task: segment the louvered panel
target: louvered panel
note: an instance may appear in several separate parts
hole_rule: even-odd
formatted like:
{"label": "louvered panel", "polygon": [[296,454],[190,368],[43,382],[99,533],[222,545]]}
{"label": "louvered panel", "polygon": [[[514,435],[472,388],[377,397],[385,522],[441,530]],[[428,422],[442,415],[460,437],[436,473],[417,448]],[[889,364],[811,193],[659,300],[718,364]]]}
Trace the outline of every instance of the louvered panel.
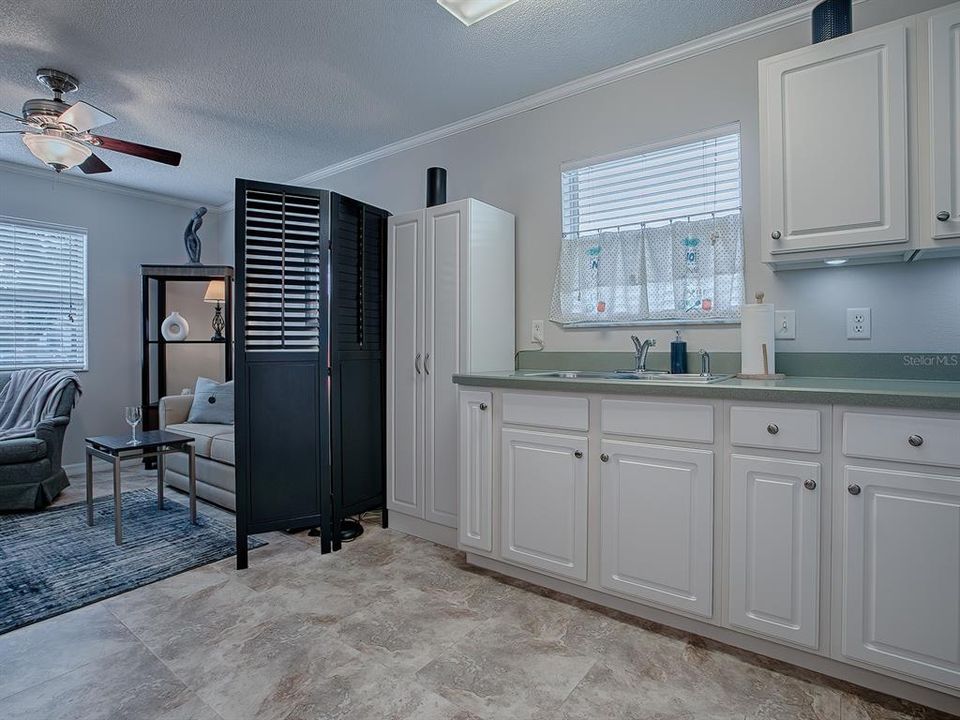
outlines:
{"label": "louvered panel", "polygon": [[321,208],[319,199],[291,194],[248,190],[246,194],[245,240],[244,268],[245,272],[245,348],[250,351],[302,351],[319,350],[321,339],[321,297],[322,286],[321,247]]}

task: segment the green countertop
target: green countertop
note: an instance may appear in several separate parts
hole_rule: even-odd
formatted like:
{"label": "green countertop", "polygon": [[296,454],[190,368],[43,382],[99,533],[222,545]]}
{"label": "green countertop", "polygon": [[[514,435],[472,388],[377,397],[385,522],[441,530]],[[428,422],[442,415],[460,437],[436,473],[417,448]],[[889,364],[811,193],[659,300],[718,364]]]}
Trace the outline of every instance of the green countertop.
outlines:
{"label": "green countertop", "polygon": [[599,379],[595,378],[569,379],[537,376],[538,371],[496,372],[453,375],[454,383],[470,386],[587,393],[651,395],[662,396],[775,402],[779,401],[960,411],[960,382],[857,378],[789,377],[779,380],[751,380],[735,378],[708,384],[682,384],[676,381]]}

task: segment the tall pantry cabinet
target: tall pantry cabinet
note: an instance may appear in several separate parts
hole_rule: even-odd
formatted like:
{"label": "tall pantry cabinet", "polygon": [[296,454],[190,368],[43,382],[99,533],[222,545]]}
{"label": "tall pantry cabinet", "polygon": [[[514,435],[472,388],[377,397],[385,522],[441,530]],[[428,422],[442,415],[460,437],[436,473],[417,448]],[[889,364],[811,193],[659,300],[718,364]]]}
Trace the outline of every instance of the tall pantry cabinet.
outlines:
{"label": "tall pantry cabinet", "polygon": [[456,528],[458,513],[458,400],[452,376],[457,373],[513,370],[515,350],[515,218],[511,214],[474,199],[466,199],[391,217],[388,224],[387,465],[387,505],[393,525],[439,540],[445,536],[441,526]]}

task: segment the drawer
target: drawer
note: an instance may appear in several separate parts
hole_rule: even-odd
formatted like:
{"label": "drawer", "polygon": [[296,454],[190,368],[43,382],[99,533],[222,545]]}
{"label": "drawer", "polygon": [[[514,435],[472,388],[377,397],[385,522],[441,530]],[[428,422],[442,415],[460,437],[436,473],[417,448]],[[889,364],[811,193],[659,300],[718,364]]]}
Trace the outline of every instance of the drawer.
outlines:
{"label": "drawer", "polygon": [[714,438],[714,411],[712,406],[677,402],[665,402],[606,399],[601,401],[601,430],[605,433],[673,440],[712,443]]}
{"label": "drawer", "polygon": [[842,445],[844,454],[853,457],[886,460],[920,464],[960,467],[960,419],[949,418],[844,412]]}
{"label": "drawer", "polygon": [[588,427],[588,400],[584,397],[565,395],[553,395],[506,393],[503,396],[503,424],[509,424],[586,431]]}
{"label": "drawer", "polygon": [[730,440],[732,445],[816,453],[820,451],[820,414],[818,410],[773,407],[735,406],[730,409]]}

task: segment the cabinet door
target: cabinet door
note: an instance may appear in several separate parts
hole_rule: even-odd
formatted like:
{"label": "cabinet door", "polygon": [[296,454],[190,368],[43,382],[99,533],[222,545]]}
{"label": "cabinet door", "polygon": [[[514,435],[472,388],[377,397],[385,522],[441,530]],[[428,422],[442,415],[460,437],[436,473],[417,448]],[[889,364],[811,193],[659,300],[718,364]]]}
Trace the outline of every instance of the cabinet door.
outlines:
{"label": "cabinet door", "polygon": [[501,514],[501,554],[506,559],[581,581],[586,580],[587,520],[587,437],[510,429],[504,429],[502,433]]}
{"label": "cabinet door", "polygon": [[423,217],[421,213],[390,218],[388,225],[388,258],[387,430],[387,505],[389,509],[423,518],[423,495],[420,477],[422,432],[420,420],[423,388],[419,345],[422,274]]}
{"label": "cabinet door", "polygon": [[461,545],[492,552],[492,485],[493,481],[492,454],[492,393],[485,391],[462,390],[459,397],[459,539]]}
{"label": "cabinet door", "polygon": [[457,465],[457,388],[451,377],[460,371],[460,286],[460,258],[467,231],[465,204],[458,203],[427,209],[426,216],[424,261],[425,265],[423,362],[425,393],[424,433],[425,441],[424,486],[425,494],[425,519],[457,528],[458,501]]}
{"label": "cabinet door", "polygon": [[814,648],[818,646],[818,630],[820,478],[820,463],[755,457],[733,454],[730,463],[730,525],[729,592],[730,624]]}
{"label": "cabinet door", "polygon": [[601,585],[612,590],[706,617],[712,616],[713,528],[713,452],[702,450],[605,440],[602,444],[601,483]]}
{"label": "cabinet door", "polygon": [[844,503],[845,540],[843,548],[843,609],[842,652],[846,656],[960,689],[960,477],[849,466],[844,471],[845,488],[841,490]]}
{"label": "cabinet door", "polygon": [[760,62],[761,101],[762,230],[768,262],[786,253],[907,243],[908,166],[907,161],[906,27],[897,25],[862,31]]}
{"label": "cabinet door", "polygon": [[926,91],[930,138],[930,183],[929,202],[925,204],[924,211],[929,214],[924,224],[931,228],[930,236],[935,240],[960,237],[960,7],[954,5],[930,16],[927,23],[929,49],[927,61]]}

